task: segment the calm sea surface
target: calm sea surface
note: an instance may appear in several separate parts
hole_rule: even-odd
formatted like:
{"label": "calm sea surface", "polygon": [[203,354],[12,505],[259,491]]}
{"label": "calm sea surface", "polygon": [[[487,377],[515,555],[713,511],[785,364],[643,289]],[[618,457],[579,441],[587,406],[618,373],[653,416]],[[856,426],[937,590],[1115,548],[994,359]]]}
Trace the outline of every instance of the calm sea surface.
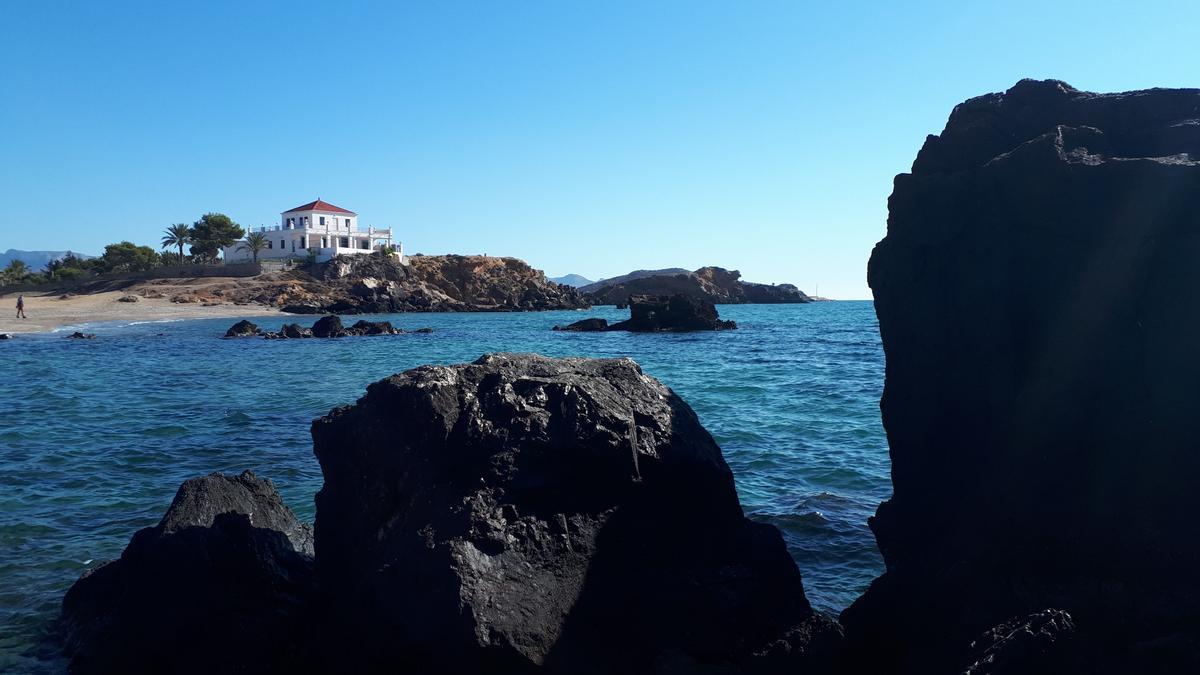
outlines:
{"label": "calm sea surface", "polygon": [[[562,356],[631,357],[688,401],[725,451],[748,515],[780,527],[802,572],[809,597],[820,608],[836,612],[852,601],[883,568],[865,520],[890,492],[888,455],[877,406],[883,383],[883,357],[871,302],[835,302],[804,305],[721,306],[722,317],[737,320],[740,331],[689,334],[555,333],[549,328],[587,316],[628,317],[610,306],[591,311],[508,314],[406,314],[385,317],[404,329],[433,326],[434,334],[319,340],[221,340],[232,319],[86,327],[99,336],[93,341],[65,340],[62,333],[24,336],[0,344],[3,384],[0,388],[0,672],[61,672],[65,663],[37,644],[57,613],[62,594],[83,570],[118,556],[136,529],[156,524],[183,479],[215,471],[238,472],[247,468],[273,480],[301,519],[313,519],[313,497],[323,480],[310,448],[309,422],[335,406],[355,401],[370,382],[421,364],[468,362],[487,352],[516,351]],[[280,317],[256,320],[263,328],[277,329],[284,321]]]}

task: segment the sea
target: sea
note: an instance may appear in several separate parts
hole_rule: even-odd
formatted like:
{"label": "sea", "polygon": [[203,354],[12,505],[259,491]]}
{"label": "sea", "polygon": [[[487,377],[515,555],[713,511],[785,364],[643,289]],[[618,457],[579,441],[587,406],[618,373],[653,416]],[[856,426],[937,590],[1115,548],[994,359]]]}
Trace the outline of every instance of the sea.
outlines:
{"label": "sea", "polygon": [[[808,598],[818,609],[835,614],[855,599],[884,568],[866,520],[890,493],[889,458],[878,406],[884,379],[883,356],[872,302],[839,301],[796,305],[719,305],[721,316],[739,323],[736,331],[664,334],[554,332],[550,328],[586,317],[627,318],[627,310],[604,307],[578,312],[398,314],[361,317],[388,320],[407,330],[430,326],[433,333],[318,340],[220,339],[234,319],[80,325],[0,342],[0,663],[0,672],[60,673],[66,665],[52,636],[63,593],[85,571],[119,556],[135,530],[156,524],[183,480],[215,471],[238,472],[247,469],[272,480],[298,517],[311,521],[322,476],[311,449],[310,422],[334,407],[354,402],[371,382],[419,365],[468,362],[490,352],[533,352],[555,356],[630,357],[688,401],[724,451],[748,517],[779,527],[802,573]],[[276,315],[250,319],[271,331],[296,318]],[[93,340],[63,339],[74,329],[96,334]]]}

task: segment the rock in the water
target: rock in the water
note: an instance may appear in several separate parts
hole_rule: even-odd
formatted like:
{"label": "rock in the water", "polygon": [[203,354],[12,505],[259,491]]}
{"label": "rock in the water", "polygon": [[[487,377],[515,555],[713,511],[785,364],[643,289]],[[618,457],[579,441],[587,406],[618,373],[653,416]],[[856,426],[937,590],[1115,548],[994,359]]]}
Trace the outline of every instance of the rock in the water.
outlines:
{"label": "rock in the water", "polygon": [[608,329],[608,323],[606,319],[600,318],[590,318],[574,322],[565,326],[554,326],[552,330],[561,331],[584,332],[604,331]]}
{"label": "rock in the water", "polygon": [[895,177],[887,233],[872,255],[869,271],[886,359],[886,384],[881,407],[890,445],[894,496],[880,507],[871,524],[889,570],[842,616],[855,653],[876,659],[870,672],[942,673],[968,662],[970,641],[993,625],[1052,606],[1070,613],[1093,652],[1083,672],[1198,672],[1200,666],[1200,522],[1192,512],[1200,466],[1200,338],[1200,216],[1200,90],[1155,90],[1103,95],[1080,92],[1059,81],[1023,81],[1006,92],[972,99],[955,108],[942,134],[928,138],[909,173]]}
{"label": "rock in the water", "polygon": [[326,478],[317,498],[318,577],[331,598],[330,621],[340,627],[344,670],[435,672],[571,673],[744,672],[757,665],[788,673],[827,661],[839,635],[836,625],[814,613],[805,598],[800,576],[776,528],[745,519],[721,451],[684,401],[629,360],[556,359],[502,353],[459,366],[426,366],[374,383],[356,405],[338,409],[313,424],[314,450]]}
{"label": "rock in the water", "polygon": [[431,327],[424,327],[415,330],[414,333],[427,334],[434,332]]}
{"label": "rock in the water", "polygon": [[552,330],[575,332],[611,331],[650,332],[675,332],[736,329],[737,325],[732,321],[720,320],[714,304],[709,300],[681,294],[670,296],[630,296],[629,303],[631,318],[611,325],[603,318],[589,318],[564,326],[554,326]]}
{"label": "rock in the water", "polygon": [[255,324],[247,320],[241,320],[230,327],[226,332],[225,337],[243,337],[256,336],[261,334],[260,328]]}
{"label": "rock in the water", "polygon": [[138,296],[130,294],[118,298],[118,302],[127,303],[137,303],[140,299]]}
{"label": "rock in the water", "polygon": [[311,332],[314,337],[321,338],[337,337],[343,335],[345,331],[340,317],[336,315],[331,315],[320,318],[312,327]]}
{"label": "rock in the water", "polygon": [[7,340],[12,339],[12,336],[6,333],[0,333],[0,340]]}
{"label": "rock in the water", "polygon": [[403,332],[393,327],[391,323],[386,321],[376,322],[371,322],[363,320],[359,320],[348,329],[346,330],[347,334],[358,335],[380,335],[397,334]]}
{"label": "rock in the water", "polygon": [[740,281],[740,271],[710,266],[698,269],[693,272],[678,268],[654,271],[641,270],[616,278],[592,283],[579,289],[595,304],[614,304],[620,308],[627,303],[627,298],[632,295],[669,295],[681,294],[719,304],[766,303],[807,303],[813,300],[792,284],[763,284]]}
{"label": "rock in the water", "polygon": [[735,322],[720,320],[716,308],[710,301],[681,294],[670,296],[633,296],[629,297],[631,319],[610,325],[607,330],[623,330],[637,332],[719,330],[738,328]]}
{"label": "rock in the water", "polygon": [[246,472],[237,477],[217,474],[185,481],[159,525],[137,532],[120,558],[85,574],[68,591],[63,602],[63,620],[73,673],[128,673],[309,672],[313,667],[308,613],[314,590],[311,532],[283,504],[271,483]]}
{"label": "rock in the water", "polygon": [[93,339],[96,337],[95,334],[87,334],[77,331],[65,337],[68,339]]}
{"label": "rock in the water", "polygon": [[295,323],[292,323],[283,325],[280,331],[281,335],[286,338],[299,339],[299,338],[312,337],[311,330],[305,329]]}

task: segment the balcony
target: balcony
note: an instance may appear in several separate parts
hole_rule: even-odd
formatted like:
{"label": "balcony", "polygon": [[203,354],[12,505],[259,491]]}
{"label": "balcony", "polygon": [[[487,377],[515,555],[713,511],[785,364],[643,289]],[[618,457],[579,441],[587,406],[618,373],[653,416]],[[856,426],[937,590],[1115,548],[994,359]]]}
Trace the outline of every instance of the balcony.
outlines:
{"label": "balcony", "polygon": [[274,226],[263,226],[255,228],[248,228],[248,232],[270,233],[283,231],[328,234],[338,234],[365,235],[382,238],[390,238],[393,234],[391,226],[387,228],[367,227],[360,226],[352,230],[347,228],[330,225],[323,226],[319,225],[310,225],[306,227],[298,227],[290,228],[278,225]]}

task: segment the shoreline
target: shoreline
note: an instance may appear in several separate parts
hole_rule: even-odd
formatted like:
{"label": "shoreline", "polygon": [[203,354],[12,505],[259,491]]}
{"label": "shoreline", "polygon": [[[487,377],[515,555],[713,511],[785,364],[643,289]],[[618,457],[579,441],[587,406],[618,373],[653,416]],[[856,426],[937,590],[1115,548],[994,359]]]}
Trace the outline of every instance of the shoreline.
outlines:
{"label": "shoreline", "polygon": [[62,299],[58,293],[24,294],[27,319],[15,319],[17,293],[0,294],[0,332],[12,335],[51,333],[68,327],[77,328],[97,323],[118,322],[167,322],[192,319],[231,318],[283,314],[277,308],[258,304],[241,305],[230,303],[212,305],[173,302],[165,298],[153,298],[139,297],[138,302],[119,302],[118,298],[131,294],[124,291],[109,291],[99,293],[73,296]]}

